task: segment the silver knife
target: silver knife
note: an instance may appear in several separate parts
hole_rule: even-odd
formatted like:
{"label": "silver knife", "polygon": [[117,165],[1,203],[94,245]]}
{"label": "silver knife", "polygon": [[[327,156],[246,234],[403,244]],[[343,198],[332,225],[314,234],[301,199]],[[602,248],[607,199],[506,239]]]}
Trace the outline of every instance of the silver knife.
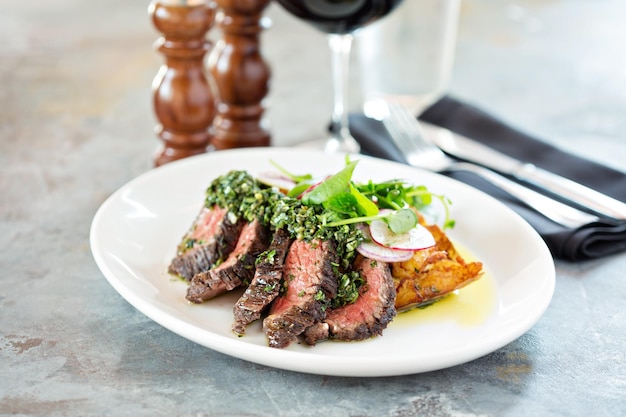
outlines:
{"label": "silver knife", "polygon": [[446,129],[420,120],[424,138],[451,155],[476,163],[505,174],[511,175],[517,179],[534,185],[597,213],[615,219],[626,220],[626,204],[620,201],[561,176],[540,168],[530,163],[523,162],[503,154],[478,142]]}

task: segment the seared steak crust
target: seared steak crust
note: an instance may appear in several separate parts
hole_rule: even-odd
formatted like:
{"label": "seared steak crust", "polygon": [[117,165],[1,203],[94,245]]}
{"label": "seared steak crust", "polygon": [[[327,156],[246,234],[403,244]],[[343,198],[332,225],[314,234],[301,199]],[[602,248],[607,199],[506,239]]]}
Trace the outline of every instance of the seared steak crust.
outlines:
{"label": "seared steak crust", "polygon": [[240,220],[233,223],[229,218],[227,210],[216,207],[210,208],[203,207],[179,245],[177,254],[171,262],[168,268],[168,272],[179,276],[189,281],[196,275],[207,271],[217,262],[221,259],[225,259],[234,248],[241,230],[245,222]]}
{"label": "seared steak crust", "polygon": [[293,240],[286,229],[278,229],[274,234],[271,242],[266,252],[260,255],[257,262],[255,274],[250,284],[235,305],[233,311],[235,321],[232,326],[232,331],[239,335],[243,335],[248,324],[260,318],[262,314],[273,300],[278,296],[280,290],[283,273],[283,267],[285,258],[288,250]]}
{"label": "seared steak crust", "polygon": [[309,327],[324,318],[324,301],[334,298],[337,292],[337,278],[335,274],[333,264],[337,264],[336,246],[334,242],[315,240],[311,242],[298,240],[293,242],[286,256],[283,273],[283,279],[286,286],[285,292],[275,299],[270,309],[270,314],[263,320],[263,329],[268,339],[270,347],[279,348],[285,348]]}
{"label": "seared steak crust", "polygon": [[269,241],[269,228],[265,226],[257,219],[243,226],[236,245],[226,260],[216,267],[193,277],[187,293],[187,299],[195,303],[200,303],[237,287],[244,283],[249,283],[254,276],[256,258],[267,248]]}
{"label": "seared steak crust", "polygon": [[365,282],[359,290],[359,298],[353,303],[328,311],[324,320],[308,328],[304,335],[306,344],[314,345],[317,341],[330,338],[348,341],[355,341],[367,339],[375,335],[380,335],[396,314],[395,303],[395,288],[389,265],[383,262],[359,256],[355,261],[354,268],[360,272]]}
{"label": "seared steak crust", "polygon": [[187,290],[186,298],[190,301],[198,304],[222,294],[226,293],[228,290],[225,283],[220,280],[213,280],[209,273],[211,271],[207,271],[198,274],[193,277]]}

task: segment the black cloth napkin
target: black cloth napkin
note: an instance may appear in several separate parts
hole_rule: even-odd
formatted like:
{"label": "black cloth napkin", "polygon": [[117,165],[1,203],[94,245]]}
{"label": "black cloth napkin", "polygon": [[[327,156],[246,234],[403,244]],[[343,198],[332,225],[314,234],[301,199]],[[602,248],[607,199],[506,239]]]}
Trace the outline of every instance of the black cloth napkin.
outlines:
{"label": "black cloth napkin", "polygon": [[[474,105],[446,96],[441,99],[424,111],[419,118],[430,123],[444,127],[483,143],[508,155],[569,178],[620,200],[626,202],[626,174],[590,160],[566,152],[508,125]],[[626,222],[605,219],[574,229],[566,228],[551,221],[473,173],[456,171],[445,174],[471,185],[499,199],[523,217],[543,238],[554,257],[574,262],[603,257],[626,251]],[[361,146],[364,154],[406,163],[405,157],[391,141],[382,123],[359,114],[350,114],[350,130]]]}

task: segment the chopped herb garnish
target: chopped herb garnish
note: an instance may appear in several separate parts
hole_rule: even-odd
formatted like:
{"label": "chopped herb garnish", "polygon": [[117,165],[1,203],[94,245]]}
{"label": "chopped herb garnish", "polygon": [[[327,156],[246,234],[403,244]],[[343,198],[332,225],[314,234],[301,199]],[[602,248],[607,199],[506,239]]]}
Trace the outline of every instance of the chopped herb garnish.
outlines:
{"label": "chopped herb garnish", "polygon": [[274,263],[274,259],[276,254],[276,251],[272,249],[273,250],[268,250],[263,252],[259,255],[255,261],[256,266],[257,265],[263,262],[269,263],[270,264]]}
{"label": "chopped herb garnish", "polygon": [[358,299],[359,293],[359,288],[363,285],[364,281],[362,277],[358,271],[350,271],[343,274],[339,277],[337,296],[331,301],[331,305],[336,308],[342,305],[353,303]]}

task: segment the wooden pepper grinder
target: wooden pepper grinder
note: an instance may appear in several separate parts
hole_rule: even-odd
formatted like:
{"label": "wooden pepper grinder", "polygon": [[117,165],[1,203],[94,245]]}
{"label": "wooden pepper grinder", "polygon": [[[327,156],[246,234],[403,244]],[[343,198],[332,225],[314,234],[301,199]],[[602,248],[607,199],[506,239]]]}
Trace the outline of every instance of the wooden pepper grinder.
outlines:
{"label": "wooden pepper grinder", "polygon": [[264,109],[261,102],[268,93],[269,88],[270,70],[260,54],[260,33],[263,29],[262,14],[271,0],[216,0],[221,12],[219,25],[224,35],[216,44],[209,57],[209,69],[216,83],[219,99],[214,125],[215,133],[212,144],[217,149],[258,146],[270,146],[270,134],[262,120]]}
{"label": "wooden pepper grinder", "polygon": [[204,57],[213,45],[206,38],[207,33],[215,24],[216,6],[212,0],[153,0],[148,9],[154,25],[163,35],[155,44],[155,48],[165,56],[165,63],[160,69],[153,82],[153,101],[155,113],[159,123],[156,127],[156,133],[163,142],[156,152],[153,163],[157,166],[182,158],[206,152],[212,137],[212,125],[216,112],[215,94],[212,89],[204,63]]}

